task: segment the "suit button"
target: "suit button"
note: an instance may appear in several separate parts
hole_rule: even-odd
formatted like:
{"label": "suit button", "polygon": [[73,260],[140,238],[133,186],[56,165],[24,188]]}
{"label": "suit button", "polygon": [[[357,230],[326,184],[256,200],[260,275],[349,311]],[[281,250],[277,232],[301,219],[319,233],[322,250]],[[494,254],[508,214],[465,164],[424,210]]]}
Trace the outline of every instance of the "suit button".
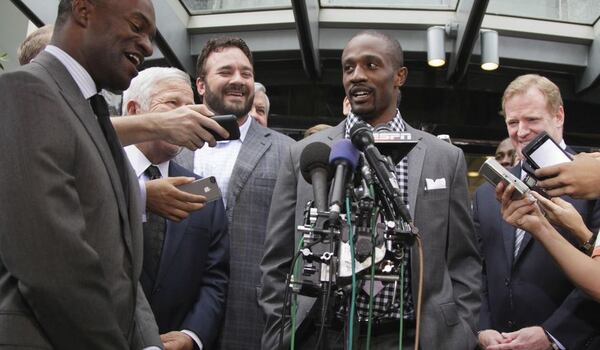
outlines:
{"label": "suit button", "polygon": [[510,280],[507,278],[504,279],[505,285],[506,286],[508,287],[510,284]]}

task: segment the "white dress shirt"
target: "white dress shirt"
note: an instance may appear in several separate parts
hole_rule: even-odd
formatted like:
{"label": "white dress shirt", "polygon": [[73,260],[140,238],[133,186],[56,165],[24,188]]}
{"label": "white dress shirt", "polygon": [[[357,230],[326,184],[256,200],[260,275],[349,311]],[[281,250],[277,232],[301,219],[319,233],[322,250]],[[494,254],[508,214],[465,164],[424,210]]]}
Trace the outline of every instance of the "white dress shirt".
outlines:
{"label": "white dress shirt", "polygon": [[254,122],[252,117],[248,116],[243,124],[239,127],[240,131],[240,137],[238,140],[224,141],[217,141],[216,147],[203,147],[195,151],[194,156],[194,172],[202,177],[215,176],[218,185],[222,192],[224,205],[227,207],[227,201],[229,182],[231,178],[234,166],[250,126]]}

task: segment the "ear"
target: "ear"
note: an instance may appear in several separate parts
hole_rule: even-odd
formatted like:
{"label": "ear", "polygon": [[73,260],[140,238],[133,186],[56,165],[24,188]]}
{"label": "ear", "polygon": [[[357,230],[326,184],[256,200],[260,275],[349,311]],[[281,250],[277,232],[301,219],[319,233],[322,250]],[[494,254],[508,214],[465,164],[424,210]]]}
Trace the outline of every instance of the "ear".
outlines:
{"label": "ear", "polygon": [[407,77],[408,71],[406,67],[402,67],[398,69],[397,69],[395,73],[394,80],[394,86],[398,89],[402,86],[403,86],[405,82]]}
{"label": "ear", "polygon": [[196,88],[197,90],[199,95],[204,96],[206,88],[205,83],[201,78],[200,77],[196,79]]}
{"label": "ear", "polygon": [[555,119],[556,126],[562,128],[564,124],[564,120],[565,116],[564,113],[564,109],[562,105],[560,105],[554,117]]}
{"label": "ear", "polygon": [[83,27],[87,27],[89,19],[90,12],[93,11],[93,5],[87,0],[73,0],[71,5],[72,15],[74,21]]}
{"label": "ear", "polygon": [[140,110],[140,105],[135,101],[131,100],[127,103],[126,107],[127,111],[127,115],[134,115],[139,114]]}

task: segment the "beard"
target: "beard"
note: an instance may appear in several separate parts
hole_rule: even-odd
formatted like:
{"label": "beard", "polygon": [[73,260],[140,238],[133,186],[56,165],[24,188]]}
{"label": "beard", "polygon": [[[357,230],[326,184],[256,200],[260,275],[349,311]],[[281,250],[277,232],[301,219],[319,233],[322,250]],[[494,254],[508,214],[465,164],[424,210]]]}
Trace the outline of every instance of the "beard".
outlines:
{"label": "beard", "polygon": [[[250,111],[252,109],[254,94],[250,94],[246,86],[241,86],[241,88],[236,90],[241,90],[246,97],[245,101],[241,104],[225,103],[223,96],[213,92],[210,88],[208,84],[206,84],[204,96],[204,103],[217,115],[222,115],[233,114],[239,119],[245,117]],[[231,87],[227,87],[222,91],[225,92],[229,89],[233,89]]]}

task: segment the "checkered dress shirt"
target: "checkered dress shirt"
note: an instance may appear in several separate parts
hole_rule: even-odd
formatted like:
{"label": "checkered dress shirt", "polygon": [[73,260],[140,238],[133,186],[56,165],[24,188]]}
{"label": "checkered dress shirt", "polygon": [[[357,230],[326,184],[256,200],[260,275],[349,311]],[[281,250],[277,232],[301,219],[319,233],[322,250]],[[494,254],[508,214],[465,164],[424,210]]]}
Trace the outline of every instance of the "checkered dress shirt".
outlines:
{"label": "checkered dress shirt", "polygon": [[[393,282],[382,283],[383,287],[374,297],[373,304],[373,318],[400,319],[400,285]],[[415,319],[413,302],[411,289],[410,263],[410,249],[404,248],[403,257],[401,261],[404,270],[403,307],[403,319],[413,320]],[[395,167],[395,172],[401,193],[401,198],[404,204],[408,204],[408,160],[405,156]],[[369,291],[368,284],[365,284],[365,288],[359,288],[356,304],[358,315],[361,320],[367,320],[368,316],[369,302],[369,296],[365,289]],[[397,109],[396,115],[387,125],[393,132],[405,132],[406,128],[400,113]],[[345,130],[345,137],[349,138],[351,128],[359,121],[358,117],[350,113],[346,119]],[[377,292],[376,288],[373,292]]]}

